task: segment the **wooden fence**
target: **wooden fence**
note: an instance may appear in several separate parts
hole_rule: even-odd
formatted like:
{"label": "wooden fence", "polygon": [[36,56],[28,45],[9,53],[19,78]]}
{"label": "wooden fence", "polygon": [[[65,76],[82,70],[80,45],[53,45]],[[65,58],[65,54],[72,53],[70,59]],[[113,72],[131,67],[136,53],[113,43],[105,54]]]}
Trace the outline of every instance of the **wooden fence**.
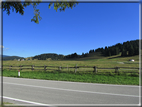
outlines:
{"label": "wooden fence", "polygon": [[[74,69],[75,74],[77,71],[77,69],[82,68],[93,68],[94,69],[93,72],[96,73],[99,71],[97,70],[110,70],[114,69],[115,73],[118,73],[120,69],[127,70],[138,70],[141,68],[131,67],[121,67],[107,68],[102,68],[94,66],[77,66],[77,63],[76,66],[72,67],[67,67],[69,66],[65,67],[59,66],[45,66],[47,65],[42,66],[28,65],[12,66],[14,65],[3,65],[3,68],[11,70],[21,70],[28,69],[33,71],[34,70],[40,70],[44,71],[51,70],[57,70],[61,71],[61,70],[66,68],[68,70],[70,68],[70,69]],[[132,71],[128,71],[130,72],[125,72],[128,73],[135,73]],[[44,69],[36,69],[34,68],[38,68],[41,67]],[[56,69],[51,69],[52,68],[58,68]],[[17,67],[16,69],[14,68]],[[50,69],[47,68],[49,67]],[[138,73],[140,72],[135,72]]]}

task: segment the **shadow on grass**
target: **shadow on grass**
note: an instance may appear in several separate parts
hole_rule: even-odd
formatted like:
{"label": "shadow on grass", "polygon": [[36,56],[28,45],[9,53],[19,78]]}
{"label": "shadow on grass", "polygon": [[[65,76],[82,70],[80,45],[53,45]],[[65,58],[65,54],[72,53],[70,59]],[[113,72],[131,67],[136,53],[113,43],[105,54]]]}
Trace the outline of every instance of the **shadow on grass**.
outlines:
{"label": "shadow on grass", "polygon": [[107,58],[109,59],[120,58],[124,58],[121,56],[114,56],[116,57]]}

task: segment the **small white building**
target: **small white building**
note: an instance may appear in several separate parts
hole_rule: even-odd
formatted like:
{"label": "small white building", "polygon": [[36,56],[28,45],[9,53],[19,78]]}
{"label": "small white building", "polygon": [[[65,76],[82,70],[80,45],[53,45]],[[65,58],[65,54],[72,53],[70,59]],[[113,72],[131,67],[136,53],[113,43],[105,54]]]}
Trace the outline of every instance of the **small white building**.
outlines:
{"label": "small white building", "polygon": [[134,63],[134,59],[130,59],[129,61],[133,61]]}
{"label": "small white building", "polygon": [[20,61],[20,59],[17,60]]}

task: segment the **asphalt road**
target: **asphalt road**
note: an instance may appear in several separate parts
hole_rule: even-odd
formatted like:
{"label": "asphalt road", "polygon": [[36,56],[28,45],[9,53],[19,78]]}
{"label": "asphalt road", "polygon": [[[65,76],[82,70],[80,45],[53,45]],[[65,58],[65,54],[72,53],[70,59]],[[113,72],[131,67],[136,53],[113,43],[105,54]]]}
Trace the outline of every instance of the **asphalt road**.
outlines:
{"label": "asphalt road", "polygon": [[139,105],[140,103],[139,91],[139,86],[127,85],[113,85],[103,84],[87,83],[73,82],[57,81],[45,80],[33,79],[15,78],[7,77],[3,77],[3,101],[6,102],[10,102],[15,104],[30,105],[36,105],[43,106],[41,105],[51,106],[70,105],[120,105],[130,105],[134,104],[135,105]]}

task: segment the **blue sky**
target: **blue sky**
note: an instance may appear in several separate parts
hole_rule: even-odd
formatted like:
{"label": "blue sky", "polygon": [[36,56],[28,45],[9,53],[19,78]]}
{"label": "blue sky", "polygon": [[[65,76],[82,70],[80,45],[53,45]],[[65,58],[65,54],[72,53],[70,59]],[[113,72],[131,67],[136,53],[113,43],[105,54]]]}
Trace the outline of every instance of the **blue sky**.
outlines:
{"label": "blue sky", "polygon": [[115,45],[117,43],[122,43],[127,41],[139,39],[139,3],[80,3],[72,9],[67,9],[63,12],[57,11],[52,8],[48,10],[48,3],[41,3],[36,7],[40,9],[40,13],[42,20],[37,24],[31,21],[34,15],[32,6],[25,8],[25,13],[23,16],[18,13],[13,12],[8,16],[5,11],[3,14],[3,55],[27,57],[33,56],[45,53],[54,53],[66,55],[74,53],[80,54],[84,53],[89,52],[90,49],[95,49],[107,46]]}

